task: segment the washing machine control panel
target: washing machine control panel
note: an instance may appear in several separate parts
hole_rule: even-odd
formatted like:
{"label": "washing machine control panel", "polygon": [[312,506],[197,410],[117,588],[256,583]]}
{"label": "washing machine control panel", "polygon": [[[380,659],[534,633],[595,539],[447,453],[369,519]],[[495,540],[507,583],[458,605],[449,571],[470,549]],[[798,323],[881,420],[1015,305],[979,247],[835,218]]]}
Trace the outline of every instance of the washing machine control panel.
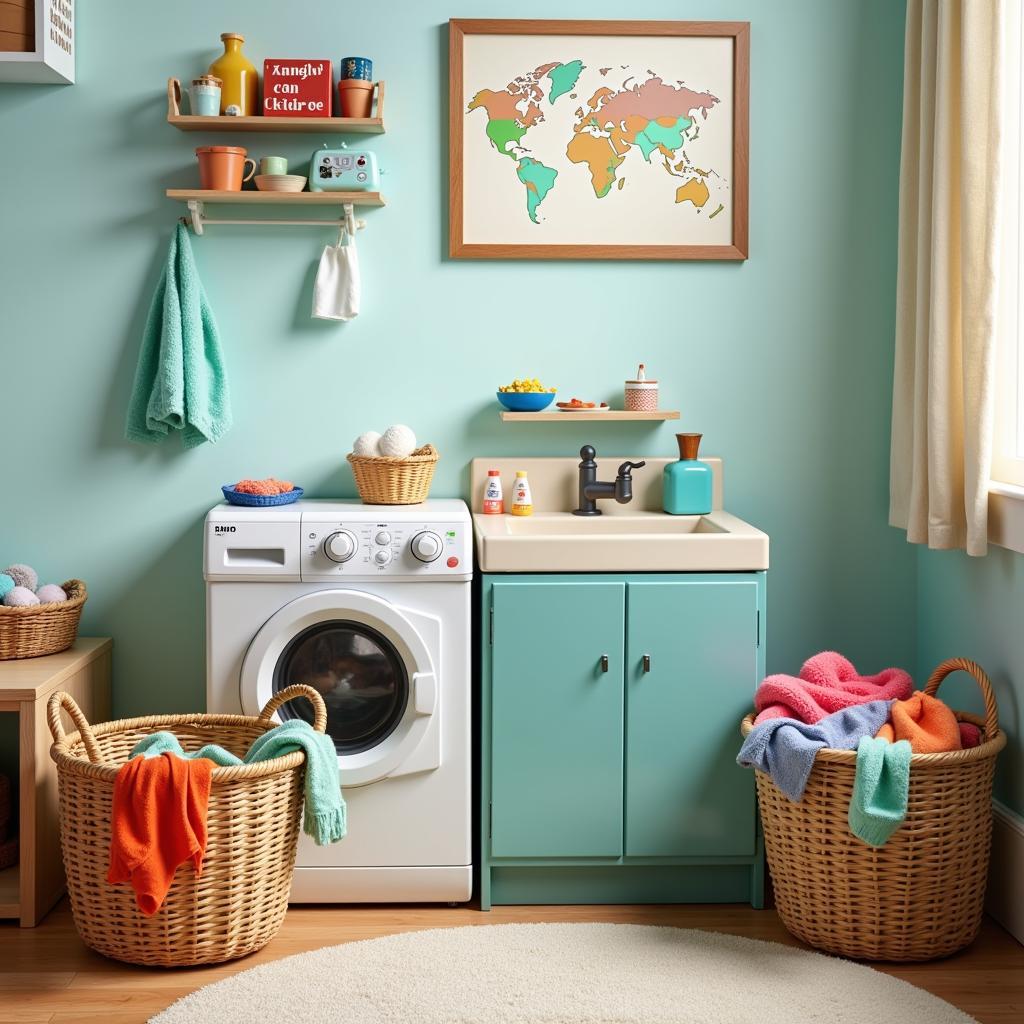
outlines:
{"label": "washing machine control panel", "polygon": [[409,522],[356,522],[347,520],[307,522],[301,523],[301,574],[303,580],[343,577],[422,576],[441,578],[448,576],[464,576],[472,571],[471,528],[464,523]]}

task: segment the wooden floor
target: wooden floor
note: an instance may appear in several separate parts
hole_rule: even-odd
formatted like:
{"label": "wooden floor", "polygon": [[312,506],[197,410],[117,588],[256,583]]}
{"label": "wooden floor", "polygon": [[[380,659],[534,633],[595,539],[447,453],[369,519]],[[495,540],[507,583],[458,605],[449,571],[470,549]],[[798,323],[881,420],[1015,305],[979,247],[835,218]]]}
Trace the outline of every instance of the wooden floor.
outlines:
{"label": "wooden floor", "polygon": [[[558,907],[502,907],[485,914],[469,908],[407,907],[295,908],[290,911],[279,936],[263,951],[233,964],[185,970],[158,970],[124,966],[88,951],[77,938],[66,900],[36,929],[21,929],[11,922],[0,925],[0,1022],[7,1024],[139,1024],[180,997],[201,986],[269,960],[341,942],[434,927],[546,921],[642,923],[698,928],[799,945],[784,929],[774,911],[756,911],[744,906]],[[987,920],[982,934],[970,949],[947,960],[925,965],[885,966],[879,968],[929,991],[958,1006],[984,1024],[1020,1024],[1024,1019],[1024,949],[996,924]],[[894,1022],[899,1020],[898,1007],[892,1007]]]}

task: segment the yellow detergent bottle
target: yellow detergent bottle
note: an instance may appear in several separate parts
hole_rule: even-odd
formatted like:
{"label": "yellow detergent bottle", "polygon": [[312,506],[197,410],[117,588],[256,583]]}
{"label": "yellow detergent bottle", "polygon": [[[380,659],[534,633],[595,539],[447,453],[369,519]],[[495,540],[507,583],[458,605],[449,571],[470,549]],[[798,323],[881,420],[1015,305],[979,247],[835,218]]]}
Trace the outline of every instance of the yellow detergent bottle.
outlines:
{"label": "yellow detergent bottle", "polygon": [[525,516],[532,515],[533,511],[532,499],[526,471],[517,471],[513,487],[512,505],[510,510],[512,515]]}

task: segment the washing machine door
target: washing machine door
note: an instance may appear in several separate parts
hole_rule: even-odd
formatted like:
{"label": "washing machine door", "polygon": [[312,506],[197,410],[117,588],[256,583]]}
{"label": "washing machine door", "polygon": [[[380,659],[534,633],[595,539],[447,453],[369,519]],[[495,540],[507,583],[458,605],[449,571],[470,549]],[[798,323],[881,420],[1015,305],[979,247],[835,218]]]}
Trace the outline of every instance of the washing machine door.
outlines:
{"label": "washing machine door", "polygon": [[[343,786],[365,785],[388,777],[436,769],[440,764],[440,696],[438,682],[441,624],[439,618],[397,606],[372,594],[347,590],[329,590],[299,597],[276,612],[256,634],[243,661],[240,683],[241,703],[247,714],[256,715],[272,695],[295,683],[309,684],[323,696],[328,712],[327,732],[336,744]],[[313,713],[309,703],[298,698],[278,710],[279,718],[300,717],[312,723]]]}

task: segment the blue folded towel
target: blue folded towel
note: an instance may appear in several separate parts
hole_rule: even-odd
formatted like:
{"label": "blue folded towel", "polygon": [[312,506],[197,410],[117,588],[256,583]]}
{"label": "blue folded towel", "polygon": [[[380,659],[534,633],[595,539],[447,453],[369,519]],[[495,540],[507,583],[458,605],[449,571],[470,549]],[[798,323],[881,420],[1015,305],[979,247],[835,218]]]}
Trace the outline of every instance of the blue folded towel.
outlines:
{"label": "blue folded towel", "polygon": [[229,393],[219,335],[213,314],[198,275],[187,230],[179,223],[171,240],[165,265],[148,313],[127,416],[125,435],[131,441],[158,442],[173,430],[183,430],[183,446],[190,449],[206,441],[216,442],[232,425]]}
{"label": "blue folded towel", "polygon": [[347,812],[339,781],[337,756],[333,741],[329,736],[315,731],[307,722],[300,719],[290,719],[257,737],[243,759],[215,744],[208,744],[188,755],[184,752],[176,736],[169,732],[158,732],[142,739],[133,748],[130,756],[159,757],[165,752],[187,759],[207,758],[220,766],[234,766],[270,760],[301,749],[306,753],[304,830],[319,845],[327,845],[343,838],[347,830]]}
{"label": "blue folded towel", "polygon": [[908,741],[902,740],[892,743],[887,740],[864,736],[858,744],[854,789],[848,811],[848,823],[853,834],[871,846],[878,847],[883,846],[904,821],[907,809],[912,747]]}
{"label": "blue folded towel", "polygon": [[777,787],[793,802],[801,801],[818,750],[827,747],[841,750],[854,749],[863,737],[873,737],[888,719],[892,701],[880,700],[852,706],[829,715],[812,724],[789,718],[770,719],[756,726],[746,738],[737,757],[737,763],[768,773]]}

